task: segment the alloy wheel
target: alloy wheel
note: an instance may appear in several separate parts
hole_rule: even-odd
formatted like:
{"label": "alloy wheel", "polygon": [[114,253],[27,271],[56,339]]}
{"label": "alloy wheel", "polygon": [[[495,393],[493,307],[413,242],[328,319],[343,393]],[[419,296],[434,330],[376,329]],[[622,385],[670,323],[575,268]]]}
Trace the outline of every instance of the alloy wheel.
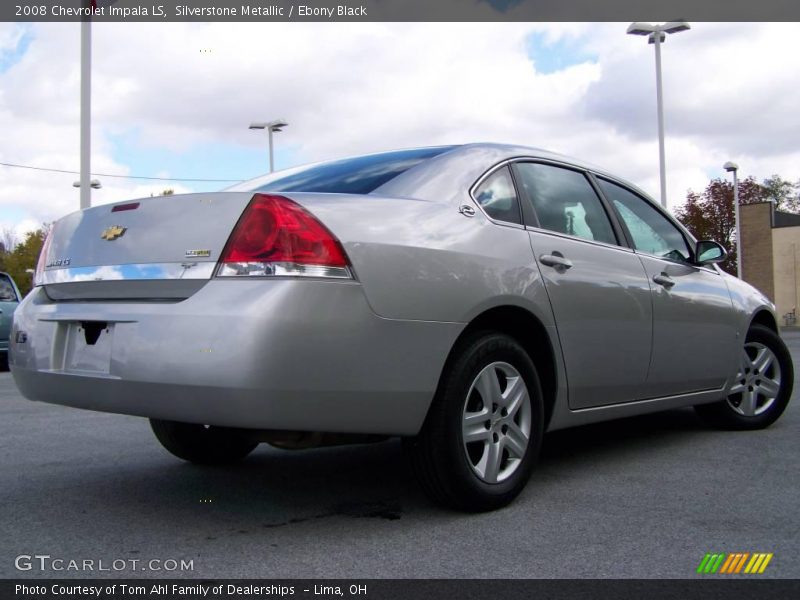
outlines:
{"label": "alloy wheel", "polygon": [[727,399],[728,404],[739,414],[745,416],[757,416],[768,410],[774,403],[781,389],[781,370],[779,362],[773,351],[764,344],[757,342],[748,342],[744,346],[741,358],[741,365]]}
{"label": "alloy wheel", "polygon": [[462,415],[462,440],[467,459],[474,473],[483,481],[491,484],[503,482],[515,472],[523,460],[530,441],[532,412],[529,393],[522,375],[511,365],[504,362],[494,362],[482,369],[475,378],[467,394]]}

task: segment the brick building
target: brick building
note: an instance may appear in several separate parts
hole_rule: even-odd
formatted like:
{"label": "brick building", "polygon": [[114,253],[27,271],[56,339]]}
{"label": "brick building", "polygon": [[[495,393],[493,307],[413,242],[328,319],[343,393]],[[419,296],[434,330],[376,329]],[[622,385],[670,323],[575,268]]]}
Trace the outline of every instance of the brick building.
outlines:
{"label": "brick building", "polygon": [[776,311],[781,325],[787,324],[787,317],[791,314],[796,315],[800,298],[800,221],[800,215],[775,211],[771,202],[762,202],[740,206],[741,231],[742,235],[742,277],[767,295],[776,305]]}

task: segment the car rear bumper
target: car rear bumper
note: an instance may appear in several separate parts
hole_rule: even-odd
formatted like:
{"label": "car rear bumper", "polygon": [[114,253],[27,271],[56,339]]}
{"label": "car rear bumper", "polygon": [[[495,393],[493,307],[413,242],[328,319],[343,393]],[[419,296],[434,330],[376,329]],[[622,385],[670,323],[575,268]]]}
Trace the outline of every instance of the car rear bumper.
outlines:
{"label": "car rear bumper", "polygon": [[[411,435],[419,430],[433,396],[444,361],[463,324],[394,320],[378,317],[369,306],[359,283],[285,279],[281,280],[212,280],[188,299],[178,302],[51,302],[41,287],[34,290],[16,310],[12,336],[23,330],[25,343],[11,343],[10,364],[16,384],[29,399],[81,408],[173,420],[245,428]],[[86,345],[86,322],[106,323],[94,345]]]}

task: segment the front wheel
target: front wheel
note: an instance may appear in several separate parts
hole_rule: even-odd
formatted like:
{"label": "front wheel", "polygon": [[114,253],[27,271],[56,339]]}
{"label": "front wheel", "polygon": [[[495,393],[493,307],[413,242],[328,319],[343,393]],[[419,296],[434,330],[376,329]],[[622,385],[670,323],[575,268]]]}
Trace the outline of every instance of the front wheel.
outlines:
{"label": "front wheel", "polygon": [[239,432],[226,428],[154,419],[150,419],[151,427],[156,437],[163,447],[176,457],[197,464],[227,464],[240,461],[250,453],[258,444],[243,437]]}
{"label": "front wheel", "polygon": [[748,333],[740,355],[740,365],[735,379],[728,396],[723,400],[715,403],[696,406],[696,411],[705,421],[714,426],[726,429],[749,430],[765,428],[777,420],[785,410],[792,394],[794,375],[792,358],[784,342],[775,332],[761,325],[753,325]]}
{"label": "front wheel", "polygon": [[470,511],[492,510],[507,505],[525,486],[538,455],[543,433],[543,403],[540,383],[534,364],[523,348],[512,338],[501,333],[481,332],[472,336],[459,346],[453,359],[449,362],[423,428],[417,437],[404,441],[412,466],[423,488],[433,500],[448,507]]}

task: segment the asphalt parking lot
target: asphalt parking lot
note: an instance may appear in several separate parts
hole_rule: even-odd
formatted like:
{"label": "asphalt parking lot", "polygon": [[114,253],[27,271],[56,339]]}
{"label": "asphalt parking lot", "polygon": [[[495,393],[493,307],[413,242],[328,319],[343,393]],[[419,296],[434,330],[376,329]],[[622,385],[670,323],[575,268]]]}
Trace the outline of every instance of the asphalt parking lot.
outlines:
{"label": "asphalt parking lot", "polygon": [[[0,373],[0,498],[3,536],[0,540],[0,577],[253,577],[588,578],[601,577],[690,578],[706,552],[774,552],[774,557],[763,577],[800,577],[800,467],[800,402],[796,395],[783,417],[769,430],[745,433],[712,431],[704,427],[690,408],[549,434],[545,440],[542,460],[528,487],[511,507],[488,515],[462,515],[434,508],[421,493],[405,465],[399,442],[290,452],[262,446],[240,465],[232,468],[201,468],[179,462],[159,447],[144,419],[95,413],[30,402],[20,396],[9,373]],[[38,570],[17,571],[15,557],[37,554],[68,560],[126,564],[121,571]],[[151,560],[193,560],[193,571],[142,571],[141,565]],[[800,332],[785,333],[800,372]]]}

